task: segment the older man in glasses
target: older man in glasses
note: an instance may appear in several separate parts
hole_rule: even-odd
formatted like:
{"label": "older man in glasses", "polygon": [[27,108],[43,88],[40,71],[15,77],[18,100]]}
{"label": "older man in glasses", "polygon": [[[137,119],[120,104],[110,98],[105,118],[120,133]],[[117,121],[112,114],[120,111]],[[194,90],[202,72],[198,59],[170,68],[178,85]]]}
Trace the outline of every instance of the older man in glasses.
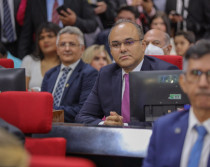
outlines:
{"label": "older man in glasses", "polygon": [[[144,56],[144,51],[146,46],[143,40],[143,35],[142,28],[137,25],[137,24],[127,20],[119,20],[114,26],[111,30],[109,37],[109,43],[112,55],[116,63],[107,66],[101,69],[93,89],[91,93],[76,118],[76,122],[85,123],[95,125],[118,125],[122,126],[124,122],[125,123],[130,123],[130,115],[129,92],[128,73],[132,71],[149,70],[162,70],[179,69],[172,65],[158,59],[147,56]],[[101,120],[104,116],[106,117],[104,121]]]}
{"label": "older man in glasses", "polygon": [[185,167],[210,167],[210,63],[210,41],[202,40],[188,50],[185,57],[184,69],[184,73],[180,77],[180,84],[183,90],[188,96],[190,100],[191,105],[190,109],[185,109],[187,110],[172,113],[161,118],[155,122],[151,139],[148,151],[148,155],[144,162],[144,167],[158,167],[163,166],[178,167],[176,166]]}
{"label": "older man in glasses", "polygon": [[89,65],[84,63],[81,59],[84,49],[84,42],[83,33],[76,27],[68,26],[62,29],[61,29],[58,35],[56,43],[57,47],[57,53],[61,61],[61,65],[55,67],[48,71],[45,75],[42,84],[41,90],[51,92],[54,98],[54,110],[64,110],[64,116],[65,122],[69,122],[74,123],[75,121],[75,117],[78,113],[90,92],[95,82],[98,72]]}

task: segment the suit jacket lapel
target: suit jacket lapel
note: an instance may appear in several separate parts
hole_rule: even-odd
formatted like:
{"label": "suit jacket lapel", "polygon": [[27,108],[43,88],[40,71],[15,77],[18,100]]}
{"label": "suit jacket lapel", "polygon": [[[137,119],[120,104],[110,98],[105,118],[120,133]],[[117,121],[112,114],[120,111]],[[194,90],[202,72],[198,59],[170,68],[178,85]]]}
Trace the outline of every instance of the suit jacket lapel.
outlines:
{"label": "suit jacket lapel", "polygon": [[46,0],[38,0],[40,1],[36,2],[40,4],[38,5],[40,9],[36,9],[40,11],[38,12],[42,12],[43,13],[37,16],[44,16],[44,20],[47,20],[47,6],[46,2],[47,4]]}
{"label": "suit jacket lapel", "polygon": [[20,3],[20,0],[14,0],[14,15],[16,16]]}
{"label": "suit jacket lapel", "polygon": [[[178,164],[174,164],[174,166],[180,166],[181,157],[182,153],[182,151],[184,144],[187,131],[188,127],[189,117],[189,111],[180,111],[183,112],[188,112],[182,117],[181,117],[179,121],[175,121],[177,122],[173,127],[174,135],[171,140],[175,141],[175,146],[177,150],[177,157],[179,157],[179,161],[173,162]],[[174,159],[174,157],[171,158]]]}
{"label": "suit jacket lapel", "polygon": [[76,67],[68,80],[66,85],[65,86],[62,98],[63,99],[70,88],[73,82],[79,74],[79,73],[81,70],[84,64],[81,60],[80,61]]}
{"label": "suit jacket lapel", "polygon": [[145,55],[144,59],[141,69],[141,71],[150,71],[152,69],[151,66],[151,65],[146,56]]}
{"label": "suit jacket lapel", "polygon": [[114,72],[114,73],[112,77],[112,95],[113,99],[112,100],[114,105],[114,109],[115,109],[117,113],[121,115],[121,107],[122,91],[122,69],[120,68],[118,69]]}
{"label": "suit jacket lapel", "polygon": [[49,87],[49,92],[51,92],[52,94],[56,81],[60,71],[61,65],[60,65],[54,70],[56,71],[52,73],[52,76],[49,80],[49,84],[50,82]]}

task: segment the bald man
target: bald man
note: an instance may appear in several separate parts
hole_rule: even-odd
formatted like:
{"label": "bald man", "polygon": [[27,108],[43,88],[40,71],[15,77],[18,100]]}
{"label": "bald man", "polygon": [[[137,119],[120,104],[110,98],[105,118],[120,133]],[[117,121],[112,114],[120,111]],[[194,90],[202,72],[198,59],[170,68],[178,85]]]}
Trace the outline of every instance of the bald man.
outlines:
{"label": "bald man", "polygon": [[[177,67],[158,59],[151,56],[144,56],[144,52],[146,47],[145,43],[143,40],[144,35],[141,27],[135,23],[131,21],[127,20],[119,20],[113,27],[110,32],[109,37],[109,44],[111,49],[111,53],[115,61],[115,63],[109,65],[101,69],[95,84],[91,92],[82,108],[76,117],[76,122],[81,123],[96,125],[121,126],[134,123],[130,120],[129,101],[126,106],[125,106],[122,97],[125,91],[124,87],[126,83],[125,78],[126,74],[129,74],[129,72],[136,71],[167,70],[177,70]],[[104,121],[101,120],[104,116],[106,117]],[[124,114],[126,107],[127,115]],[[128,102],[130,97],[127,97]]]}
{"label": "bald man", "polygon": [[166,33],[160,30],[156,29],[152,29],[148,31],[147,32],[144,37],[144,41],[146,42],[146,46],[147,46],[145,51],[145,55],[170,55],[171,49],[172,49],[172,45],[170,43],[170,36]]}

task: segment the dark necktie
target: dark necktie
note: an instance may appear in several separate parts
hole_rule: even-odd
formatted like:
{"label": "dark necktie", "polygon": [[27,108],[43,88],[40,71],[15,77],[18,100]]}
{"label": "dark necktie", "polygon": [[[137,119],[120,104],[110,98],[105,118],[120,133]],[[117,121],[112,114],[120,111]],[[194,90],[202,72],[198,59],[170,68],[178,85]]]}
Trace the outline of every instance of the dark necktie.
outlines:
{"label": "dark necktie", "polygon": [[207,132],[204,126],[195,126],[195,130],[196,129],[198,133],[198,137],[192,149],[190,154],[188,163],[188,167],[198,167],[199,165],[201,155],[203,144],[204,138],[207,133]]}
{"label": "dark necktie", "polygon": [[9,42],[13,42],[15,39],[14,31],[11,18],[10,8],[9,8],[7,0],[3,0],[3,6],[4,22],[2,27],[3,29],[3,35],[7,40]]}
{"label": "dark necktie", "polygon": [[59,23],[59,15],[56,10],[58,7],[59,6],[57,0],[54,1],[54,2],[52,14],[52,22],[58,25]]}
{"label": "dark necktie", "polygon": [[71,69],[69,68],[64,68],[62,69],[63,73],[61,77],[58,82],[54,95],[54,105],[56,106],[60,106],[60,102],[62,95],[62,90],[64,86],[64,84],[66,80],[68,74]]}
{"label": "dark necktie", "polygon": [[130,104],[129,89],[129,76],[128,74],[124,74],[125,84],[125,88],[122,100],[121,111],[123,118],[123,122],[125,123],[129,123],[130,121]]}

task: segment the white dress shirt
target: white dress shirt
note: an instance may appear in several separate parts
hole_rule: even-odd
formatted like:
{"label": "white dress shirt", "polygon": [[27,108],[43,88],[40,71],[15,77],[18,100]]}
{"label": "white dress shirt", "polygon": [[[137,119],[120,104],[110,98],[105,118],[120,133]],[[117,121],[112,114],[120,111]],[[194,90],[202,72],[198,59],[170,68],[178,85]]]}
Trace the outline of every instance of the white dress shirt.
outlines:
{"label": "white dress shirt", "polygon": [[[125,89],[125,81],[124,77],[123,77],[126,72],[122,69],[122,97],[120,98],[123,98],[123,94]],[[144,58],[140,63],[133,71],[140,71],[144,60]],[[102,121],[97,125],[103,125],[104,123],[104,121]],[[128,126],[128,123],[124,123],[124,126]]]}
{"label": "white dress shirt", "polygon": [[181,161],[180,167],[187,167],[188,162],[190,153],[192,148],[197,140],[198,134],[194,127],[196,125],[202,125],[206,128],[207,132],[206,137],[205,135],[203,147],[201,154],[201,159],[199,165],[199,167],[207,167],[210,151],[210,117],[209,119],[205,121],[201,124],[196,117],[193,111],[193,109],[191,106],[189,113],[189,118],[188,129],[186,135],[184,144],[182,152]]}

